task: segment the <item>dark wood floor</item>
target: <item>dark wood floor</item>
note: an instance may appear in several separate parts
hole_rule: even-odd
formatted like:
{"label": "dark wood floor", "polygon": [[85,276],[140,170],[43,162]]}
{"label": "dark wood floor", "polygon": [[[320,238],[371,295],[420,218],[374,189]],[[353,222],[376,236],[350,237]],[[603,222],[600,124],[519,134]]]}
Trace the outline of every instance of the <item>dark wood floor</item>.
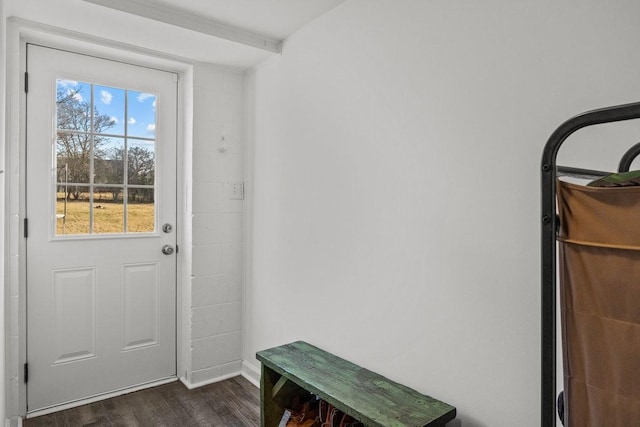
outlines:
{"label": "dark wood floor", "polygon": [[259,390],[243,377],[236,377],[189,391],[180,381],[145,390],[51,414],[24,420],[23,425],[27,427],[56,426],[165,426],[169,427],[180,426],[218,426],[225,427],[258,426],[260,421],[259,400]]}

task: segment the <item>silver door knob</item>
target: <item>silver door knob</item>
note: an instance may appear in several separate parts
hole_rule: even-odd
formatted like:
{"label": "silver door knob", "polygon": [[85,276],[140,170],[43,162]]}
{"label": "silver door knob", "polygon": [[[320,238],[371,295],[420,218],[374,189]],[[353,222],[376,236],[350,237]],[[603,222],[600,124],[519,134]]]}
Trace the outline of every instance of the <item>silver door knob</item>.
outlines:
{"label": "silver door knob", "polygon": [[174,248],[170,245],[167,244],[162,247],[162,253],[166,255],[170,255],[174,253]]}

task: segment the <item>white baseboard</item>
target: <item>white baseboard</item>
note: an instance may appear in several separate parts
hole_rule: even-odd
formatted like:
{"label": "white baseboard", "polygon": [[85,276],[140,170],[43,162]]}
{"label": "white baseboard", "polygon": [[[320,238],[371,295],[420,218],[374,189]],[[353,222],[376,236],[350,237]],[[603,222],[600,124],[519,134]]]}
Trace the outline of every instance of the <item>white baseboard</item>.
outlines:
{"label": "white baseboard", "polygon": [[241,370],[237,370],[237,368],[231,372],[198,382],[189,381],[186,377],[182,376],[179,379],[189,390],[218,382],[238,376],[242,376],[255,386],[259,388],[260,386],[260,369],[245,361],[242,361]]}
{"label": "white baseboard", "polygon": [[260,368],[246,361],[242,361],[242,370],[241,375],[249,381],[255,386],[259,388],[260,386],[260,382],[261,372]]}
{"label": "white baseboard", "polygon": [[180,376],[180,381],[190,390],[210,384],[211,384],[241,375],[241,371],[234,372],[196,383],[192,383],[185,378]]}

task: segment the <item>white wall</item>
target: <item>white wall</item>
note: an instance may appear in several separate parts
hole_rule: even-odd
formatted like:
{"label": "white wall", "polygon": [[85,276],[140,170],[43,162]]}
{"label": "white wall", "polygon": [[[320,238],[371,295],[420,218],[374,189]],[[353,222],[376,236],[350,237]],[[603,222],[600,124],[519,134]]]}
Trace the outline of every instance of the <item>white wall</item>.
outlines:
{"label": "white wall", "polygon": [[189,301],[191,349],[189,358],[190,368],[186,376],[189,383],[196,385],[230,375],[236,375],[241,371],[242,293],[243,277],[242,272],[243,230],[244,200],[232,199],[231,186],[244,181],[244,160],[245,148],[244,121],[245,111],[244,88],[245,74],[239,72],[233,73],[217,67],[198,64],[194,70],[194,122],[193,131],[191,224],[192,242],[191,297]]}
{"label": "white wall", "polygon": [[254,352],[300,338],[456,406],[464,427],[539,426],[540,352],[539,161],[547,137],[562,121],[581,111],[640,100],[640,56],[637,52],[639,3],[628,0],[606,3],[600,1],[420,0],[351,0],[293,35],[285,44],[283,55],[256,68],[247,87],[255,93],[251,154],[253,161],[252,259],[246,302],[246,336],[244,358],[256,367]]}

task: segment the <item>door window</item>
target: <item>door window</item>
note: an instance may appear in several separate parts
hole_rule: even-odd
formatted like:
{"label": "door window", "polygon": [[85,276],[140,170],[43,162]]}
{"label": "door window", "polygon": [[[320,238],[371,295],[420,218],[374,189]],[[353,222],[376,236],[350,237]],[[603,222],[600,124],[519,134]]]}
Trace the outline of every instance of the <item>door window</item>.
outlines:
{"label": "door window", "polygon": [[59,78],[56,84],[56,126],[55,163],[56,177],[55,208],[55,236],[143,233],[153,233],[156,229],[156,141],[155,136],[157,95],[149,93]]}

